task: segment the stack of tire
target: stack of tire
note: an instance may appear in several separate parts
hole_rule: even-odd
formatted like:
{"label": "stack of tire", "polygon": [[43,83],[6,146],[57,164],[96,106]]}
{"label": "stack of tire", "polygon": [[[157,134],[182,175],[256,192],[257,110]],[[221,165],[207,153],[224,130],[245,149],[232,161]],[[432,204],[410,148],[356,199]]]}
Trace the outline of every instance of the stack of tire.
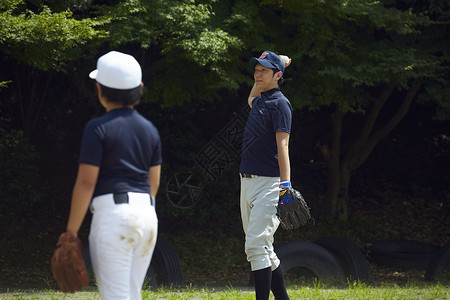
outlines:
{"label": "stack of tire", "polygon": [[[346,280],[353,280],[364,281],[368,279],[369,275],[369,270],[366,258],[361,250],[352,242],[346,238],[338,237],[322,237],[314,242],[304,241],[299,241],[289,242],[276,247],[275,251],[281,262],[281,266],[286,274],[295,270],[300,270],[306,274],[316,278],[333,284],[340,285],[346,282]],[[252,278],[250,278],[250,285],[253,285]]]}
{"label": "stack of tire", "polygon": [[180,286],[183,282],[183,278],[181,266],[179,258],[172,244],[166,239],[162,237],[158,236],[157,242],[155,248],[150,265],[148,270],[147,275],[146,281],[148,281],[148,286],[153,287],[162,286],[171,287]]}
{"label": "stack of tire", "polygon": [[438,281],[450,275],[450,241],[442,247],[434,244],[404,239],[379,239],[371,242],[371,244],[367,249],[367,257],[370,262],[378,265],[390,268],[404,270],[426,270],[425,279],[429,281]]}
{"label": "stack of tire", "polygon": [[[172,287],[181,285],[183,282],[183,276],[180,261],[174,248],[170,241],[162,237],[158,236],[158,237],[150,265],[148,269],[145,281],[146,286],[153,288],[160,286]],[[84,257],[88,273],[90,278],[93,278],[93,273],[89,255],[89,249],[87,245],[84,249]]]}

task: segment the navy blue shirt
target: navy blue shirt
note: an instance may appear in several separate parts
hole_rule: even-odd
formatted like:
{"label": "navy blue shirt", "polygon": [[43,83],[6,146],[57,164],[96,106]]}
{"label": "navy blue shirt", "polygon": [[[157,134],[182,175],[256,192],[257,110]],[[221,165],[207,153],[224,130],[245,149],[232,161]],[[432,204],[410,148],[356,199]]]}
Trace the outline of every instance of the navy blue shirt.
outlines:
{"label": "navy blue shirt", "polygon": [[94,193],[94,197],[102,194],[113,193],[131,192],[150,193],[148,178],[149,167],[162,164],[161,143],[159,133],[154,125],[133,109],[125,108],[112,110],[100,117],[90,120],[85,127],[81,147],[79,162],[101,167]]}
{"label": "navy blue shirt", "polygon": [[273,177],[280,177],[280,172],[278,162],[277,146],[276,141],[276,131],[282,131],[290,134],[291,130],[292,116],[292,107],[288,99],[282,93],[278,87],[262,93],[260,97],[253,98],[252,107],[244,130],[242,156],[240,168],[240,172],[255,175]]}

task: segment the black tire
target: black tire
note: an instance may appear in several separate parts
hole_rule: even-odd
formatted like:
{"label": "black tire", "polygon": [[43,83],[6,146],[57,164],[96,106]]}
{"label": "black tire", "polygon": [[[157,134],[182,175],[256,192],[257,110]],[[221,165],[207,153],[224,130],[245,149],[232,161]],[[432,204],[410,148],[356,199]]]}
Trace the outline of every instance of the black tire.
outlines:
{"label": "black tire", "polygon": [[157,279],[157,275],[151,263],[147,271],[146,277],[144,281],[144,286],[147,287],[156,287],[158,286]]}
{"label": "black tire", "polygon": [[449,242],[434,254],[436,255],[430,260],[425,276],[426,281],[438,281],[442,280],[446,282],[450,282],[450,242]]}
{"label": "black tire", "polygon": [[183,284],[183,278],[181,266],[179,259],[173,246],[166,238],[158,237],[157,241],[150,266],[147,275],[146,281],[149,282],[150,286],[155,286],[151,283],[158,285],[169,286],[177,286]]}
{"label": "black tire", "polygon": [[368,249],[367,257],[369,261],[378,265],[394,268],[397,268],[409,270],[425,270],[429,264],[430,261],[440,247],[432,244],[416,241],[400,239],[401,240],[380,239],[372,242]]}
{"label": "black tire", "polygon": [[281,262],[281,265],[285,273],[286,273],[295,268],[306,270],[311,275],[320,280],[340,284],[344,282],[344,273],[336,258],[328,251],[324,248],[311,242],[296,241],[284,244],[280,246],[276,247],[275,251]]}
{"label": "black tire", "polygon": [[343,270],[346,277],[351,280],[358,280],[363,281],[368,279],[369,275],[369,269],[367,261],[363,253],[357,246],[347,239],[339,237],[322,237],[315,241],[315,243],[321,246],[330,252],[336,258]]}
{"label": "black tire", "polygon": [[[183,283],[183,278],[181,269],[181,265],[175,250],[170,242],[162,237],[158,237],[153,256],[144,281],[145,285],[151,287],[155,287],[160,285],[169,286],[179,285]],[[86,245],[83,250],[84,259],[88,275],[91,280],[94,278],[89,249],[89,245]]]}

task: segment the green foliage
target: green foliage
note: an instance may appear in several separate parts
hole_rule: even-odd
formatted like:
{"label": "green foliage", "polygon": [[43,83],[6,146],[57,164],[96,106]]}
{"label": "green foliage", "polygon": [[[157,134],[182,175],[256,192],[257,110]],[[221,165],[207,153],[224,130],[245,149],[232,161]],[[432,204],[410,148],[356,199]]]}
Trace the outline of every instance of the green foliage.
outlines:
{"label": "green foliage", "polygon": [[442,79],[444,80],[435,81],[431,83],[425,87],[426,93],[422,94],[419,99],[423,103],[433,103],[437,104],[436,107],[436,112],[434,118],[441,121],[448,120],[450,117],[450,88],[448,84],[449,80],[447,79],[448,75]]}
{"label": "green foliage", "polygon": [[2,0],[0,3],[0,51],[12,58],[27,65],[43,70],[63,70],[66,62],[79,59],[83,52],[82,47],[86,47],[87,43],[94,39],[101,39],[105,37],[105,32],[94,29],[105,22],[93,20],[88,18],[80,20],[76,20],[70,11],[55,13],[45,6],[37,13],[22,7],[23,1],[6,1]]}
{"label": "green foliage", "polygon": [[[377,87],[394,80],[401,88],[407,88],[410,80],[419,77],[432,77],[441,63],[430,50],[415,46],[421,32],[431,24],[427,17],[417,13],[407,6],[402,9],[369,0],[349,1],[281,1],[270,0],[257,3],[248,0],[199,2],[190,0],[152,1],[115,1],[99,5],[90,5],[89,1],[73,0],[61,1],[36,1],[2,0],[0,49],[9,56],[33,66],[43,69],[62,69],[66,62],[80,58],[86,48],[92,49],[100,43],[109,48],[125,47],[140,48],[140,59],[144,62],[146,84],[150,93],[145,100],[160,103],[163,107],[184,105],[193,101],[210,102],[220,98],[220,90],[236,91],[244,84],[251,84],[250,70],[241,61],[266,49],[288,54],[293,57],[293,66],[287,70],[287,82],[297,83],[286,87],[286,92],[295,106],[315,109],[337,103],[342,111],[363,112],[370,101],[360,88]],[[68,9],[81,10],[85,16],[96,15],[94,19],[87,18],[75,19]],[[25,9],[26,5],[33,4],[34,10]],[[52,12],[52,8],[62,11],[57,13]]]}
{"label": "green foliage", "polygon": [[7,86],[12,82],[10,81],[1,81],[0,84],[0,90],[3,88],[9,87]]}
{"label": "green foliage", "polygon": [[[366,94],[359,87],[377,87],[393,81],[403,88],[408,88],[408,83],[411,79],[419,77],[429,77],[440,61],[423,49],[413,46],[420,29],[430,25],[428,18],[414,13],[410,10],[402,11],[397,9],[384,7],[382,2],[362,1],[310,1],[300,4],[296,1],[283,1],[283,8],[277,8],[285,14],[280,21],[283,25],[282,31],[287,33],[282,43],[287,45],[286,53],[292,53],[294,68],[291,81],[299,82],[304,93],[296,93],[288,86],[286,92],[296,107],[306,106],[315,109],[337,103],[342,112],[363,112],[369,102]],[[277,1],[265,1],[264,4],[274,6]],[[300,88],[296,84],[295,91]],[[292,71],[287,68],[287,74]]]}
{"label": "green foliage", "polygon": [[[93,0],[21,0],[22,3],[32,10],[39,10],[45,7],[50,7],[52,11],[60,12],[63,11],[78,11],[87,9]],[[18,0],[13,0],[16,1]]]}
{"label": "green foliage", "polygon": [[[275,33],[273,29],[265,27],[264,19],[261,18],[259,7],[252,1],[244,1],[234,1],[232,7],[222,8],[224,16],[222,16],[223,22],[229,32],[239,37],[243,44],[243,50],[250,50],[257,53],[264,51],[260,48],[265,42],[264,36],[266,36],[270,33],[274,34]],[[274,45],[272,44],[266,47],[270,48]],[[247,61],[250,58],[246,57]],[[241,54],[247,53],[245,52]]]}
{"label": "green foliage", "polygon": [[[165,107],[181,105],[195,100],[199,102],[212,101],[218,98],[218,90],[222,88],[237,90],[242,79],[237,70],[233,68],[236,64],[234,59],[242,45],[241,41],[219,27],[215,27],[212,18],[214,14],[210,5],[190,0],[155,1],[140,1],[136,0],[120,2],[115,6],[107,5],[97,6],[95,12],[98,16],[110,18],[111,22],[102,27],[110,33],[109,43],[114,47],[138,44],[142,49],[146,49],[148,58],[144,66],[148,71],[146,84],[149,91],[149,97],[143,100],[157,102]],[[203,76],[207,72],[209,76]]]}

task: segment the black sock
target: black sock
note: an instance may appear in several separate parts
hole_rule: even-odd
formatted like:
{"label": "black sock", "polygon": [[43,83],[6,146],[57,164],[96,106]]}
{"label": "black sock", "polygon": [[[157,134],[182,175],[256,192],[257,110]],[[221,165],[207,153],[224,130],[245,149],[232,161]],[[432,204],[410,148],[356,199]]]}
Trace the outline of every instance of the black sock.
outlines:
{"label": "black sock", "polygon": [[278,268],[273,271],[272,272],[271,288],[272,292],[277,300],[288,300],[290,299],[287,293],[284,281],[284,274],[281,265]]}
{"label": "black sock", "polygon": [[256,300],[268,300],[269,298],[271,286],[271,280],[272,274],[271,267],[268,267],[268,268],[252,271],[253,272],[255,287],[256,296]]}

